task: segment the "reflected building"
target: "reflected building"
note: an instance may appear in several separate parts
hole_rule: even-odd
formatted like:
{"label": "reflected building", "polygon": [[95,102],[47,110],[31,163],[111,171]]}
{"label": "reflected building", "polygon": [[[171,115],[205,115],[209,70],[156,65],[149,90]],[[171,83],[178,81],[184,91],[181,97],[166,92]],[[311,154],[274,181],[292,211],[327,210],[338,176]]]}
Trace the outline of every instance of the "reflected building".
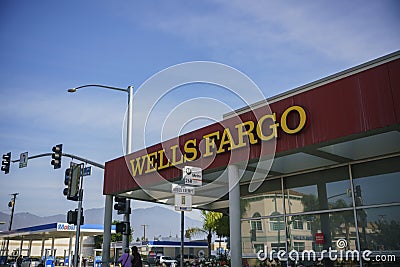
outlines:
{"label": "reflected building", "polygon": [[[280,191],[274,191],[264,195],[247,198],[242,200],[243,210],[243,218],[253,218],[242,224],[242,233],[243,253],[248,254],[256,253],[260,250],[266,249],[268,253],[273,250],[277,251],[286,249],[285,243],[289,242],[296,250],[301,251],[305,249],[313,249],[313,237],[311,229],[312,222],[312,218],[297,218],[293,216],[290,220],[285,222],[283,208],[284,201],[290,213],[299,213],[304,211],[304,206],[302,202],[304,194],[291,190],[287,190],[287,199],[284,199]],[[287,231],[286,230],[285,223],[288,224]]]}
{"label": "reflected building", "polygon": [[[312,250],[319,252],[330,249],[347,251],[352,250],[371,250],[375,256],[380,253],[393,255],[399,258],[400,254],[400,195],[397,190],[400,186],[400,156],[396,156],[350,164],[312,172],[266,180],[255,194],[247,196],[241,198],[242,220],[241,224],[242,238],[242,255],[255,265],[256,253],[264,248],[268,254],[273,250],[295,251]],[[346,246],[341,248],[338,244],[338,240],[345,240]],[[334,262],[329,263],[323,262],[324,266],[334,266]],[[396,266],[387,263],[383,266]]]}

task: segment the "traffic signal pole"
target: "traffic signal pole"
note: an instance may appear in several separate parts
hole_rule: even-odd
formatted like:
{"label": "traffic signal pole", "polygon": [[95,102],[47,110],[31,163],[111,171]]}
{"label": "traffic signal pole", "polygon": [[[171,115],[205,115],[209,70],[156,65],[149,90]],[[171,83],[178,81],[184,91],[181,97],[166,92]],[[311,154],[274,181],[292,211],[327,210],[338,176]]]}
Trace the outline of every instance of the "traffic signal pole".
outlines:
{"label": "traffic signal pole", "polygon": [[[62,153],[62,156],[72,158],[70,159],[75,159],[86,163],[104,170],[105,168],[105,166],[101,164],[90,160],[79,156],[67,153]],[[29,155],[28,159],[33,159],[37,158],[50,156],[51,157],[53,153],[44,153],[36,155],[30,156]],[[20,159],[10,161],[13,163],[16,163],[20,161]]]}
{"label": "traffic signal pole", "polygon": [[[13,198],[10,202],[12,203],[12,208],[10,218],[9,226],[8,231],[10,232],[12,229],[12,225],[14,213],[15,208],[16,196],[20,193],[14,193],[12,194]],[[9,240],[7,237],[6,246],[6,256],[8,256]]]}
{"label": "traffic signal pole", "polygon": [[77,267],[78,265],[79,251],[80,231],[82,210],[83,194],[83,175],[81,174],[80,184],[79,189],[78,211],[77,218],[76,235],[75,242],[75,249],[74,266]]}

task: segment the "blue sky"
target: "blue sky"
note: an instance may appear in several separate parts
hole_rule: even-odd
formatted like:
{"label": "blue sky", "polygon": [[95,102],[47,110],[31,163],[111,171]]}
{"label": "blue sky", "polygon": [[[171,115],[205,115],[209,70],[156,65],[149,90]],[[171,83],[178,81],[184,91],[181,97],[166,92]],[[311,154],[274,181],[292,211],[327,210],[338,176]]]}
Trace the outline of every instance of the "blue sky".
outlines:
{"label": "blue sky", "polygon": [[[21,152],[28,151],[30,155],[50,152],[53,145],[64,143],[64,152],[78,155],[102,163],[123,155],[123,122],[127,101],[126,94],[97,88],[87,88],[75,94],[66,93],[68,88],[91,83],[108,85],[125,88],[130,84],[137,88],[154,74],[172,65],[193,61],[214,61],[234,67],[248,76],[258,85],[266,98],[398,50],[400,46],[400,3],[396,1],[160,1],[23,1],[1,0],[0,5],[0,154],[11,151],[15,160]],[[71,160],[63,158],[63,169],[53,170],[48,157],[29,161],[27,168],[19,169],[17,164],[13,164],[8,175],[0,174],[0,211],[8,212],[7,204],[11,193],[19,192],[16,211],[45,215],[64,213],[76,207],[76,203],[69,201],[62,195],[64,170]],[[167,112],[173,107],[191,98],[206,97],[220,100],[232,109],[244,106],[229,91],[213,86],[192,85],[173,92],[160,102],[155,114]],[[85,179],[84,209],[104,206],[102,191],[103,171],[94,169],[93,175]],[[150,122],[148,143],[156,142],[160,133],[159,121]],[[178,125],[164,130],[174,133],[184,126]],[[222,117],[224,111],[215,110],[216,117]],[[138,208],[149,204],[135,203]],[[197,125],[185,125],[186,130]]]}

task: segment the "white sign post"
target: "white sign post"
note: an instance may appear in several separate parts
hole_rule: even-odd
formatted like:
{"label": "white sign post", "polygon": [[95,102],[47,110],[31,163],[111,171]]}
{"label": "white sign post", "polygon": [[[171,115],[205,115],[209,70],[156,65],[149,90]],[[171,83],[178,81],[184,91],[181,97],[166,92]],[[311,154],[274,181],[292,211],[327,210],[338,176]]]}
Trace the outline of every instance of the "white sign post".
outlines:
{"label": "white sign post", "polygon": [[194,195],[194,188],[190,186],[202,186],[202,169],[197,167],[185,166],[183,170],[182,180],[185,185],[191,185],[189,186],[172,185],[172,192],[175,193],[175,211],[181,211],[181,241],[180,256],[181,254],[180,262],[180,266],[183,266],[184,244],[184,211],[192,211],[192,195]]}
{"label": "white sign post", "polygon": [[183,179],[185,185],[201,186],[202,184],[202,169],[197,167],[185,166],[183,169],[183,175],[182,179]]}
{"label": "white sign post", "polygon": [[192,196],[195,192],[193,187],[179,185],[177,184],[172,184],[172,191],[175,195],[175,210],[178,211],[191,211],[192,209]]}
{"label": "white sign post", "polygon": [[195,193],[194,187],[180,185],[176,184],[172,184],[172,193],[177,194],[187,194],[194,195]]}
{"label": "white sign post", "polygon": [[192,195],[188,194],[175,194],[175,210],[178,211],[191,211],[192,209]]}

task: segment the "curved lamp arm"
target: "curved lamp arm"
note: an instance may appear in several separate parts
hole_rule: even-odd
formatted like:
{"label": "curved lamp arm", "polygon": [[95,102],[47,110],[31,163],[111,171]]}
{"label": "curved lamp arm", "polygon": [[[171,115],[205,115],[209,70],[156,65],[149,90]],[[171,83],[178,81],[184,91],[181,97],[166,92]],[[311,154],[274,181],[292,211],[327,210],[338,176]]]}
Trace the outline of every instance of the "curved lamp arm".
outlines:
{"label": "curved lamp arm", "polygon": [[109,86],[102,85],[96,84],[90,84],[86,85],[80,86],[74,88],[68,89],[68,92],[72,92],[71,93],[75,92],[79,89],[87,87],[99,87],[114,90],[121,91],[129,93],[129,88],[132,86],[130,86],[126,89],[120,88]]}

